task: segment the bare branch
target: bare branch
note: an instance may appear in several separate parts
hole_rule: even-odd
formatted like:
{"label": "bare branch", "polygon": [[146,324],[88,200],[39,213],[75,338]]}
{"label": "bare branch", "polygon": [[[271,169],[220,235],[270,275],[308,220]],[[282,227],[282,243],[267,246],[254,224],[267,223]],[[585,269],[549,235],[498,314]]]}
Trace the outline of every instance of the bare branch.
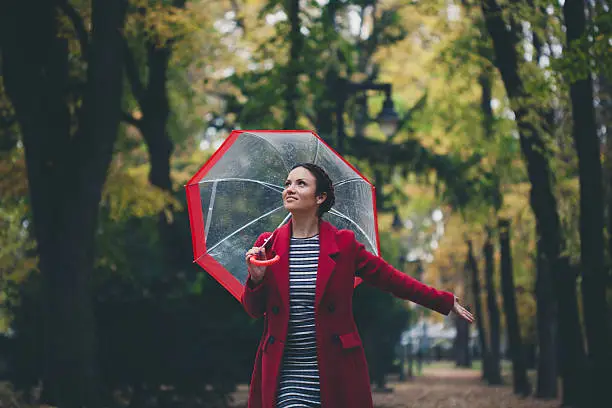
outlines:
{"label": "bare branch", "polygon": [[81,54],[85,57],[87,57],[89,48],[89,36],[88,31],[85,26],[83,19],[77,10],[66,0],[59,0],[59,6],[62,11],[71,21],[73,25],[79,40],[81,48]]}
{"label": "bare branch", "polygon": [[305,115],[309,121],[313,124],[317,123],[316,122],[316,117],[313,115],[309,113],[305,113]]}
{"label": "bare branch", "polygon": [[131,88],[134,97],[142,108],[145,97],[145,89],[139,74],[137,65],[132,52],[130,49],[126,39],[123,36],[123,51],[125,55],[124,59],[126,72]]}
{"label": "bare branch", "polygon": [[399,131],[403,129],[406,125],[409,125],[415,113],[422,111],[426,104],[427,100],[427,93],[425,93],[413,106],[398,122],[397,127],[397,131],[390,137],[388,141],[391,142],[400,133]]}

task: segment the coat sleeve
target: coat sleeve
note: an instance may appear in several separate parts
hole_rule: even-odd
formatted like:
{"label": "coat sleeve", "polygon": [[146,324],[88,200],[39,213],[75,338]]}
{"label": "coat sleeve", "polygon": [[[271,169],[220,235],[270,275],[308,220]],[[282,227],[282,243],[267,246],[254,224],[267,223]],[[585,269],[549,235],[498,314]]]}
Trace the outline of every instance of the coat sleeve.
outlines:
{"label": "coat sleeve", "polygon": [[366,250],[363,244],[355,240],[356,250],[356,275],[360,277],[367,283],[382,290],[389,292],[398,297],[404,299],[409,300],[445,315],[449,314],[454,304],[455,298],[453,294],[449,292],[438,290],[423,283],[396,269],[390,265],[380,257],[373,254]]}
{"label": "coat sleeve", "polygon": [[[244,309],[251,317],[256,318],[262,317],[264,315],[266,307],[267,283],[266,274],[262,281],[256,284],[251,279],[249,274],[246,282],[245,282],[243,294],[241,300]],[[272,233],[267,232],[260,235],[253,246],[257,247],[261,246],[264,242]]]}

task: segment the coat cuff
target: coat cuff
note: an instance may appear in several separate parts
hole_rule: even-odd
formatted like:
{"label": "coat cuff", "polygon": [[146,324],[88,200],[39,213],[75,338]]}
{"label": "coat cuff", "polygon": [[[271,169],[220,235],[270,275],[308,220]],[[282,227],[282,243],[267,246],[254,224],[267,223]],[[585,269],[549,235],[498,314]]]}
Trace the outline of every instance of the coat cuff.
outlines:
{"label": "coat cuff", "polygon": [[254,293],[260,292],[264,285],[265,277],[260,281],[257,283],[254,282],[249,275],[248,279],[247,277],[246,286],[245,284],[246,289],[253,293]]}
{"label": "coat cuff", "polygon": [[444,315],[448,315],[452,310],[454,306],[456,297],[453,293],[444,291],[440,300],[440,302],[434,310]]}

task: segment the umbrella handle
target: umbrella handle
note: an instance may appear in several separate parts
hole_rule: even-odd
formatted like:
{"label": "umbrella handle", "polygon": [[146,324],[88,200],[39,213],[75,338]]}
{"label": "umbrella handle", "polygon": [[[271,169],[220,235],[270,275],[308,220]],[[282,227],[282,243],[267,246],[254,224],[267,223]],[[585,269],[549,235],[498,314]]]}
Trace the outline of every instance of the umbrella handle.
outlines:
{"label": "umbrella handle", "polygon": [[268,266],[274,264],[279,261],[280,257],[277,253],[277,255],[271,259],[263,260],[259,260],[254,257],[250,257],[249,260],[253,265],[260,266]]}

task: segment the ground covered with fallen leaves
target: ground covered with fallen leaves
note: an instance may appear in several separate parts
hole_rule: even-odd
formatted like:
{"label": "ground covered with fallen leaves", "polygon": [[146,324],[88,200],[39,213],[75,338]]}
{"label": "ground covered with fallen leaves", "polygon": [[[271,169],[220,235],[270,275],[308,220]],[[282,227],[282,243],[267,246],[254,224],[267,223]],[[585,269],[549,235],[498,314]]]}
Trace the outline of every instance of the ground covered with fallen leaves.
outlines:
{"label": "ground covered with fallen leaves", "polygon": [[[532,397],[522,398],[513,395],[511,385],[507,376],[505,376],[507,384],[500,386],[491,387],[484,384],[480,379],[480,371],[475,369],[458,369],[450,365],[443,365],[438,364],[425,367],[421,376],[415,377],[412,381],[400,382],[391,377],[388,386],[392,391],[388,392],[373,392],[374,408],[554,408],[560,407],[560,400],[539,400]],[[233,408],[246,408],[247,386],[241,386],[233,396],[234,400]]]}

